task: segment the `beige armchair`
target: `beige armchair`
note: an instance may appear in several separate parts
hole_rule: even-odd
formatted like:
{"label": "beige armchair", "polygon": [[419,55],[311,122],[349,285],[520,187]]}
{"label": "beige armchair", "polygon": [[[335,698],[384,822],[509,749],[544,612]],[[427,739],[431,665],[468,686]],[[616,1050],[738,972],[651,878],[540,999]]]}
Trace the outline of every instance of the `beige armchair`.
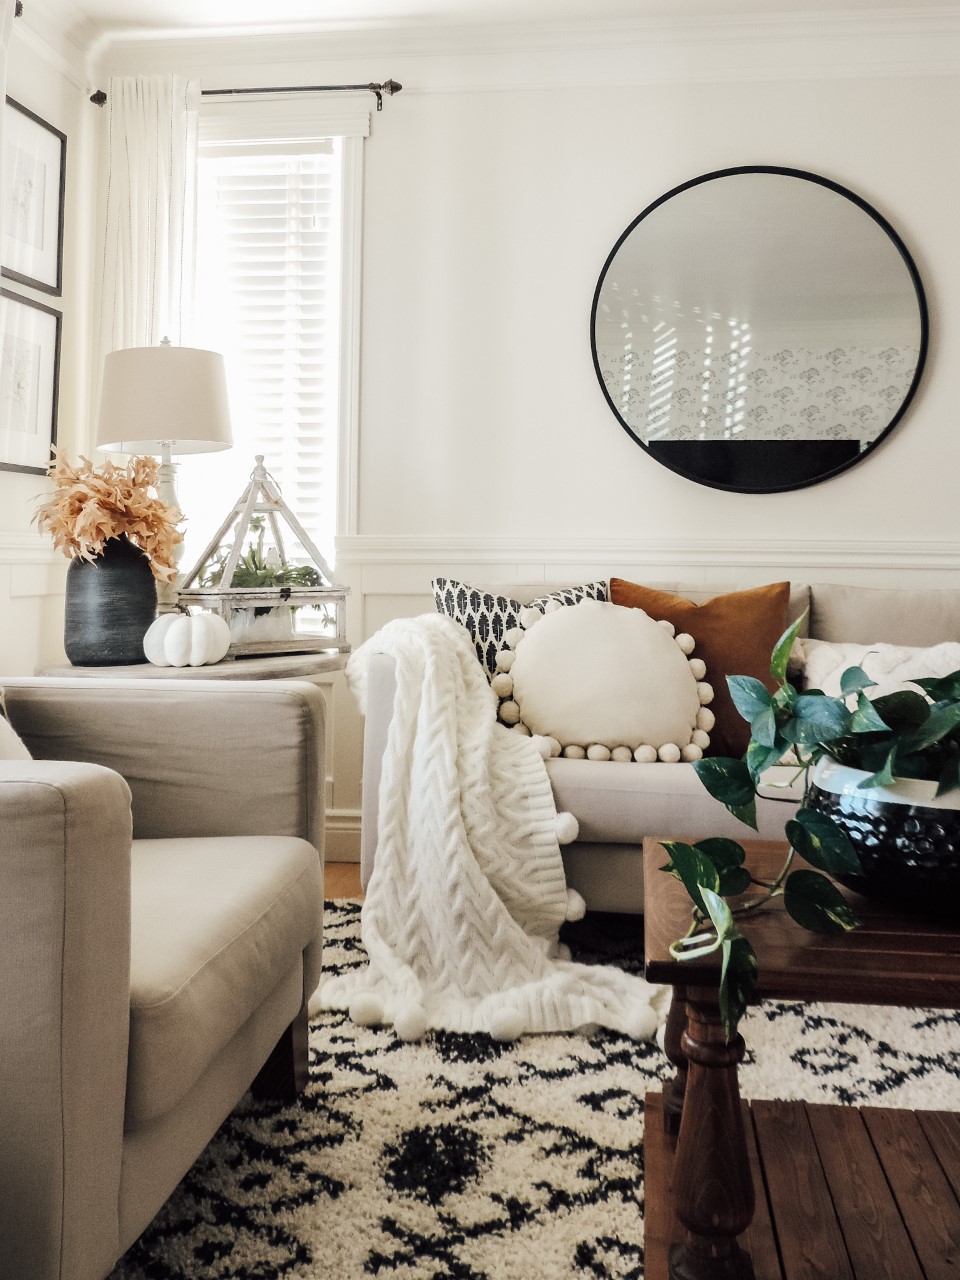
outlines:
{"label": "beige armchair", "polygon": [[306,1004],[319,979],[322,913],[324,699],[314,686],[298,682],[6,679],[7,715],[35,759],[0,763],[0,1276],[28,1280],[99,1280],[141,1233],[251,1083],[262,1093],[292,1098],[306,1079]]}

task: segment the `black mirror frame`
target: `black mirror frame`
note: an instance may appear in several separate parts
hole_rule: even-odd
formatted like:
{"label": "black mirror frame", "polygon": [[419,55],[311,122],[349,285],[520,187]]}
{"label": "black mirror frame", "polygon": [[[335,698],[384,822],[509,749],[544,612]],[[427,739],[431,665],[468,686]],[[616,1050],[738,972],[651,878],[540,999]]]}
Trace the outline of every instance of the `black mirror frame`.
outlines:
{"label": "black mirror frame", "polygon": [[[591,353],[595,372],[606,402],[617,420],[633,442],[658,463],[691,482],[730,492],[754,494],[794,491],[824,482],[858,465],[886,439],[901,420],[915,395],[925,366],[929,339],[929,317],[925,292],[916,264],[901,237],[883,215],[855,192],[821,175],[789,167],[761,165],[750,165],[727,168],[703,174],[679,185],[659,197],[634,218],[619,237],[605,260],[594,293],[590,317]],[[688,189],[723,177],[757,173],[782,175],[813,182],[850,200],[877,223],[898,250],[915,289],[920,319],[920,341],[916,368],[908,390],[890,422],[859,455],[816,476],[798,482],[746,489],[698,477],[655,455],[628,425],[610,396],[601,370],[596,343],[596,322],[601,290],[608,271],[622,244],[640,223],[658,207]]]}

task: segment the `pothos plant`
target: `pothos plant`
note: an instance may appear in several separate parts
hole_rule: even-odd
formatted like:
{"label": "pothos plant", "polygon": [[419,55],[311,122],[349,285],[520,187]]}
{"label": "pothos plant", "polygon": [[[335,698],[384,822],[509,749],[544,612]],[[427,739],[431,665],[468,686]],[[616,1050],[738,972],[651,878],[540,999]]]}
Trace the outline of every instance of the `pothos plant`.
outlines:
{"label": "pothos plant", "polygon": [[[786,678],[791,650],[804,622],[803,616],[784,633],[772,652],[770,672],[777,689],[771,693],[759,679],[737,675],[726,679],[735,705],[752,730],[743,758],[709,757],[692,765],[709,793],[746,824],[757,830],[756,802],[762,773],[783,761],[795,767],[790,782],[803,778],[804,801],[784,826],[788,849],[782,868],[772,881],[759,880],[750,873],[742,846],[732,839],[714,838],[691,844],[675,841],[663,842],[671,860],[663,869],[682,882],[692,901],[692,922],[687,934],[670,946],[677,960],[692,960],[717,951],[721,953],[719,1004],[727,1039],[731,1040],[756,988],[758,966],[755,951],[740,925],[779,896],[787,912],[800,926],[816,933],[843,933],[860,922],[832,878],[860,873],[859,857],[844,831],[827,815],[806,806],[811,771],[823,756],[866,772],[861,788],[890,785],[896,777],[935,780],[938,795],[960,787],[960,673],[913,681],[918,690],[900,690],[870,700],[866,691],[877,686],[859,665],[842,673],[839,698],[815,689],[799,692]],[[730,902],[752,889],[746,900]]]}

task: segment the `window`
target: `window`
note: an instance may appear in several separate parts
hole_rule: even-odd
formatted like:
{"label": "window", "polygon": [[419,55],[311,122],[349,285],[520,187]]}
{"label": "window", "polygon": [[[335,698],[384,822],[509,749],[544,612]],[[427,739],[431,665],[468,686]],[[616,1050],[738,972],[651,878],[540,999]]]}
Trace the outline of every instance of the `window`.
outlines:
{"label": "window", "polygon": [[[192,567],[242,491],[260,452],[286,501],[331,565],[342,499],[340,476],[349,482],[356,392],[350,384],[357,363],[353,355],[359,200],[359,138],[339,136],[312,139],[224,138],[226,116],[205,140],[202,121],[198,184],[198,237],[196,307],[193,343],[225,354],[235,448],[219,454],[191,456],[181,464],[177,486],[188,517],[183,569]],[[242,129],[244,121],[232,117],[232,129]]]}

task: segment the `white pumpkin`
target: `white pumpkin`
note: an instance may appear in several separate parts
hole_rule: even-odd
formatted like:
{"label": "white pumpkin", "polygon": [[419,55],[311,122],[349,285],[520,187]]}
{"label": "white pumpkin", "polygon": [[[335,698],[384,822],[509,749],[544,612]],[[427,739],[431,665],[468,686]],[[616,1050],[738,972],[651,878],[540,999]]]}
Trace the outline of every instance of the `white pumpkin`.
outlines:
{"label": "white pumpkin", "polygon": [[173,612],[161,615],[151,625],[144,638],[144,653],[149,662],[157,666],[195,667],[219,662],[226,655],[231,639],[229,624],[221,617],[208,611],[191,615]]}

